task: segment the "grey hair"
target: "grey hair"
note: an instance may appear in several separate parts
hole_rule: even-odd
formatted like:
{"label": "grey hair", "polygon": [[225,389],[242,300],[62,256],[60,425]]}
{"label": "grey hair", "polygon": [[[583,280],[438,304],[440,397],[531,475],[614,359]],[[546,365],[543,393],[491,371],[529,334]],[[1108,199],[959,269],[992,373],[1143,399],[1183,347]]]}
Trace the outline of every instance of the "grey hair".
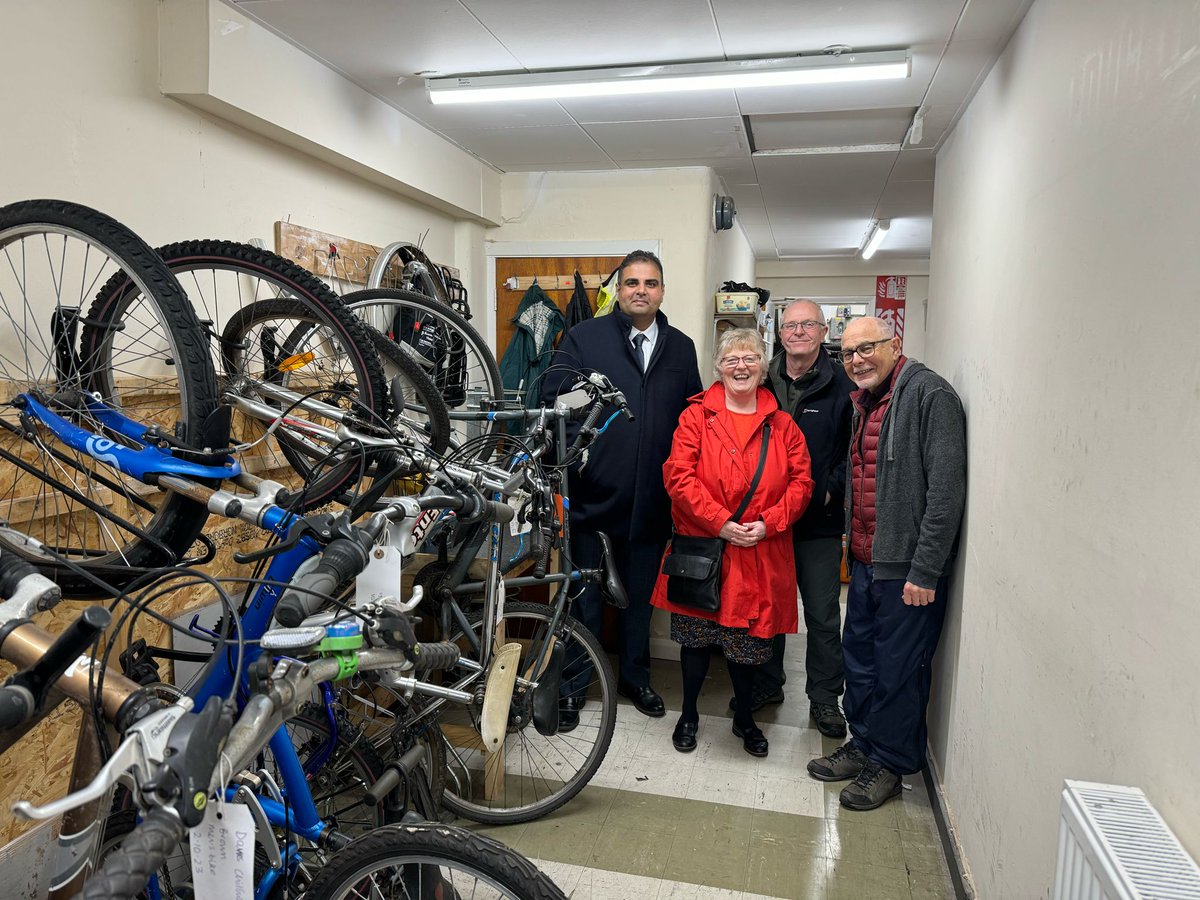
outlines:
{"label": "grey hair", "polygon": [[778,322],[781,329],[782,327],[784,315],[792,306],[801,303],[806,303],[812,305],[818,310],[819,320],[823,326],[828,327],[828,323],[823,311],[817,302],[808,298],[793,298],[788,300],[779,312]]}
{"label": "grey hair", "polygon": [[756,352],[762,361],[760,384],[766,381],[768,365],[765,343],[757,330],[750,328],[733,328],[722,333],[719,338],[714,353],[712,362],[714,372],[719,380],[721,373],[719,362],[733,347],[746,347]]}

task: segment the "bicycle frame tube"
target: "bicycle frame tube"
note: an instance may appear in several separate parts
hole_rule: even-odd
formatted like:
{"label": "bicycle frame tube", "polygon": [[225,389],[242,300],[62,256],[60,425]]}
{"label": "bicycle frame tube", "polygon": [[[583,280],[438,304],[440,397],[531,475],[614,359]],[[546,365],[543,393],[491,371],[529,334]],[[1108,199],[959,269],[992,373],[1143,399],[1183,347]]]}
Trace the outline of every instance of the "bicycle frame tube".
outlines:
{"label": "bicycle frame tube", "polygon": [[[241,472],[240,464],[234,460],[222,466],[205,465],[175,458],[170,451],[151,446],[135,450],[74,425],[52,411],[28,394],[20,394],[14,402],[23,404],[25,412],[49,428],[62,443],[99,461],[123,473],[144,481],[151,475],[170,474],[201,479],[220,479],[236,477]],[[88,406],[106,426],[132,440],[143,443],[145,427],[96,402]],[[102,414],[97,410],[108,410]]]}

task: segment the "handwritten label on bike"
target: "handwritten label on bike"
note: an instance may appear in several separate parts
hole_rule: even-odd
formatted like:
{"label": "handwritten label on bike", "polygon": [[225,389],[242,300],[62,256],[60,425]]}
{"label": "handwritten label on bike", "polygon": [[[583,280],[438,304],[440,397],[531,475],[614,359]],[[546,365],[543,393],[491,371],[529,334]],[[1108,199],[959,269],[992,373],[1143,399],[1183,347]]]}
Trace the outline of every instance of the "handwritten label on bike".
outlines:
{"label": "handwritten label on bike", "polygon": [[243,804],[225,803],[208,803],[203,821],[189,833],[195,897],[228,898],[232,900],[252,900],[254,889],[253,871],[255,838],[254,822],[249,808]]}

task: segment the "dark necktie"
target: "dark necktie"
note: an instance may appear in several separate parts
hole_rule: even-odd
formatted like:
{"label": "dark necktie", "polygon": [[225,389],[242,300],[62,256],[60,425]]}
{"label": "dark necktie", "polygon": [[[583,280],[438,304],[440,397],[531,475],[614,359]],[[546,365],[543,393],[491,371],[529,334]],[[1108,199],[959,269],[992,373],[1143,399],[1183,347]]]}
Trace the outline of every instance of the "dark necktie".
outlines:
{"label": "dark necktie", "polygon": [[647,340],[646,334],[638,333],[632,339],[636,356],[643,373],[646,368],[646,361],[644,349],[644,345]]}

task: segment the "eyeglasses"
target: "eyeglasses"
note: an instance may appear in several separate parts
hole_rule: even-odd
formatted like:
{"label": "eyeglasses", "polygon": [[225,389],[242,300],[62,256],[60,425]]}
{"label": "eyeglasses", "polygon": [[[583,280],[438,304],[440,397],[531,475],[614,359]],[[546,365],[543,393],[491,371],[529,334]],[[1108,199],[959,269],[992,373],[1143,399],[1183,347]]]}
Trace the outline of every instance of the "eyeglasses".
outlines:
{"label": "eyeglasses", "polygon": [[811,332],[825,327],[825,323],[817,320],[804,320],[797,322],[786,322],[781,325],[781,332],[788,333],[801,329]]}
{"label": "eyeglasses", "polygon": [[723,369],[734,369],[740,364],[749,367],[759,364],[762,358],[758,355],[749,355],[745,356],[730,356],[721,358],[718,362],[718,366]]}
{"label": "eyeglasses", "polygon": [[873,356],[878,345],[890,342],[891,338],[885,338],[878,340],[864,343],[852,348],[840,350],[839,356],[844,363],[848,363],[852,361],[854,355],[856,354],[865,359]]}

